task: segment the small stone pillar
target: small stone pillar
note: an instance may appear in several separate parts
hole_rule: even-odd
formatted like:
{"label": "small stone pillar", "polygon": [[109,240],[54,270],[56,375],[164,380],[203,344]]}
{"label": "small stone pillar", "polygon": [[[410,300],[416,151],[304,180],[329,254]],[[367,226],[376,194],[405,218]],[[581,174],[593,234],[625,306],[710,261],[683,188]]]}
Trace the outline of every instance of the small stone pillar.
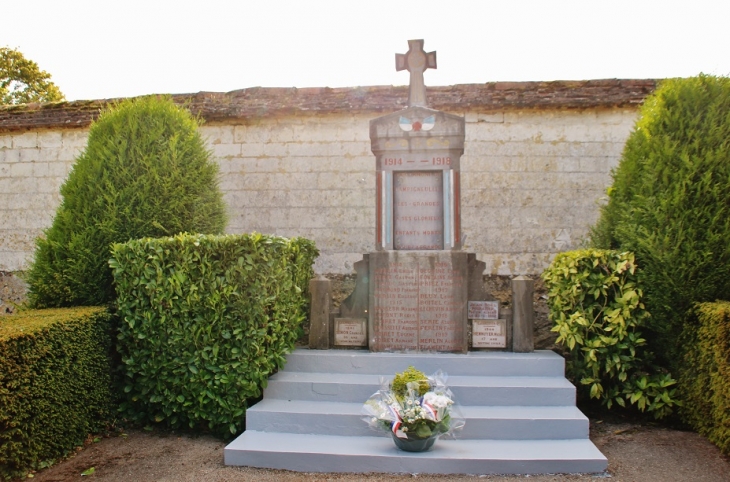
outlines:
{"label": "small stone pillar", "polygon": [[530,352],[534,351],[534,310],[533,303],[534,281],[528,277],[522,276],[518,276],[512,280],[513,318],[513,352]]}
{"label": "small stone pillar", "polygon": [[309,289],[311,297],[310,314],[310,322],[309,345],[310,349],[330,349],[330,321],[331,299],[331,281],[321,276],[309,280]]}

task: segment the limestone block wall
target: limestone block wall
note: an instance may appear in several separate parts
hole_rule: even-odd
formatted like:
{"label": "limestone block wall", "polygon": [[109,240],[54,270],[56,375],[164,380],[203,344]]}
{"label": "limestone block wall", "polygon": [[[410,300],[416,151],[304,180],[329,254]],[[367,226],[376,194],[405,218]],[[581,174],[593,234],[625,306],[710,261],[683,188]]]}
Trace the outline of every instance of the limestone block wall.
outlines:
{"label": "limestone block wall", "polygon": [[464,250],[476,252],[491,274],[539,274],[558,252],[577,248],[585,238],[591,225],[597,220],[600,204],[605,201],[606,189],[611,183],[610,170],[617,165],[625,142],[633,127],[637,114],[634,108],[549,111],[511,110],[488,113],[466,112],[466,136],[465,153],[462,159],[462,231],[467,235]]}
{"label": "limestone block wall", "polygon": [[[642,100],[657,86],[657,80],[602,80],[474,84],[428,88],[427,94],[431,107],[466,117],[466,146],[462,164],[462,231],[466,238],[463,249],[477,253],[492,274],[539,274],[555,253],[577,247],[598,215],[598,207],[610,182],[610,169],[616,165]],[[259,231],[287,236],[300,235],[315,239],[322,253],[315,267],[319,273],[349,273],[361,254],[374,249],[374,159],[369,148],[369,120],[404,107],[408,90],[403,87],[377,86],[373,87],[296,89],[253,88],[224,93],[179,94],[172,98],[206,120],[202,132],[221,167],[221,186],[230,211],[229,232]],[[0,106],[0,270],[25,270],[34,250],[34,239],[49,225],[60,200],[58,191],[76,156],[85,147],[89,125],[111,101],[95,100],[20,106]]]}
{"label": "limestone block wall", "polygon": [[[462,222],[466,251],[475,252],[487,265],[487,274],[539,274],[556,253],[577,247],[598,215],[598,207],[610,182],[610,169],[616,165],[637,114],[635,105],[576,109],[480,108],[442,110],[466,117],[466,147],[462,162]],[[375,248],[375,159],[370,151],[369,120],[381,114],[365,110],[352,113],[334,111],[269,115],[208,121],[201,129],[221,169],[220,185],[229,210],[228,233],[257,231],[285,236],[304,236],[315,240],[322,253],[314,269],[319,273],[349,273],[362,254]],[[60,200],[58,190],[87,139],[88,127],[68,128],[55,127],[0,131],[0,271],[24,270],[32,256],[35,238],[50,225]]]}
{"label": "limestone block wall", "polygon": [[321,116],[296,116],[262,120],[244,125],[209,125],[202,128],[221,167],[221,188],[228,206],[230,218],[227,230],[232,233],[256,231],[290,237],[302,236],[315,240],[322,254],[314,267],[318,273],[350,273],[354,262],[358,261],[363,253],[373,250],[375,242],[375,161],[369,149],[369,117],[365,115],[325,115]]}
{"label": "limestone block wall", "polygon": [[43,230],[51,225],[55,211],[61,200],[59,190],[73,164],[74,158],[85,148],[87,137],[87,129],[81,130],[44,130],[21,132],[0,132],[0,271],[13,271],[25,269],[33,255],[35,238],[41,235]]}

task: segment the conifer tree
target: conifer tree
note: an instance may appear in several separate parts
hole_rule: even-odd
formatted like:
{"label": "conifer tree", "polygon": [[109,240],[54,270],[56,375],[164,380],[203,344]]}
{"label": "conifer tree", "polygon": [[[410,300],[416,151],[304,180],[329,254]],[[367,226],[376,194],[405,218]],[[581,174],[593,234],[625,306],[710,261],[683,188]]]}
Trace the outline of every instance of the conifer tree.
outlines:
{"label": "conifer tree", "polygon": [[62,200],[51,226],[37,242],[34,261],[28,273],[29,301],[37,308],[105,304],[115,299],[111,270],[108,265],[111,244],[144,237],[159,237],[184,232],[220,234],[226,225],[225,209],[217,178],[218,169],[197,130],[198,123],[188,111],[175,105],[171,99],[151,96],[123,101],[107,110],[91,125],[87,147],[78,158],[61,190]]}
{"label": "conifer tree", "polygon": [[638,121],[626,144],[620,163],[613,173],[614,182],[609,191],[609,200],[592,232],[592,243],[597,247],[633,251],[643,274],[646,307],[652,316],[654,351],[675,374],[681,361],[683,330],[693,331],[690,312],[696,302],[730,299],[730,78],[701,75],[693,78],[667,80],[645,101]]}

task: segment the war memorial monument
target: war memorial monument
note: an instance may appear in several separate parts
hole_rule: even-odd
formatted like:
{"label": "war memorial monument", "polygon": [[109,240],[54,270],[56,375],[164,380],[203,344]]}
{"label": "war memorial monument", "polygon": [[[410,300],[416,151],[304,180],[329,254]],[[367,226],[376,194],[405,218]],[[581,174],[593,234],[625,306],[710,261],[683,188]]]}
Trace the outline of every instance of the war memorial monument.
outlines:
{"label": "war memorial monument", "polygon": [[[357,275],[355,290],[336,310],[332,310],[330,282],[322,277],[310,282],[312,296],[310,346],[289,355],[285,369],[270,378],[263,400],[247,410],[246,431],[225,448],[225,464],[285,469],[308,472],[382,472],[480,474],[595,473],[606,471],[607,461],[588,438],[588,419],[575,407],[575,387],[564,378],[564,359],[553,352],[533,350],[532,280],[521,276],[512,280],[512,307],[502,306],[483,287],[484,264],[472,253],[463,252],[460,209],[461,157],[464,151],[465,118],[428,108],[423,72],[436,67],[436,53],[423,51],[423,40],[410,40],[408,53],[396,55],[396,69],[411,73],[407,108],[370,120],[371,149],[375,157],[376,183],[376,249],[354,265]],[[385,379],[411,365],[429,374],[443,369],[467,422],[455,440],[439,440],[431,451],[415,454],[398,450],[390,439],[370,430],[360,418],[360,407]]]}

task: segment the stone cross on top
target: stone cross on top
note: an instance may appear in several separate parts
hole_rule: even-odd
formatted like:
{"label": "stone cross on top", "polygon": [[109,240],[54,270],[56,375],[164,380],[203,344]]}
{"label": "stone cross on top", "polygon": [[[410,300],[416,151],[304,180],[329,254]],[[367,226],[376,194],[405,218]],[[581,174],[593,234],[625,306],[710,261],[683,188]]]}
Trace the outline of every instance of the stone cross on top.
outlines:
{"label": "stone cross on top", "polygon": [[408,107],[416,106],[427,107],[426,92],[423,73],[428,68],[436,69],[436,52],[425,52],[423,49],[424,40],[421,39],[417,40],[408,40],[409,50],[406,54],[396,54],[396,71],[407,70],[410,72],[410,81]]}

